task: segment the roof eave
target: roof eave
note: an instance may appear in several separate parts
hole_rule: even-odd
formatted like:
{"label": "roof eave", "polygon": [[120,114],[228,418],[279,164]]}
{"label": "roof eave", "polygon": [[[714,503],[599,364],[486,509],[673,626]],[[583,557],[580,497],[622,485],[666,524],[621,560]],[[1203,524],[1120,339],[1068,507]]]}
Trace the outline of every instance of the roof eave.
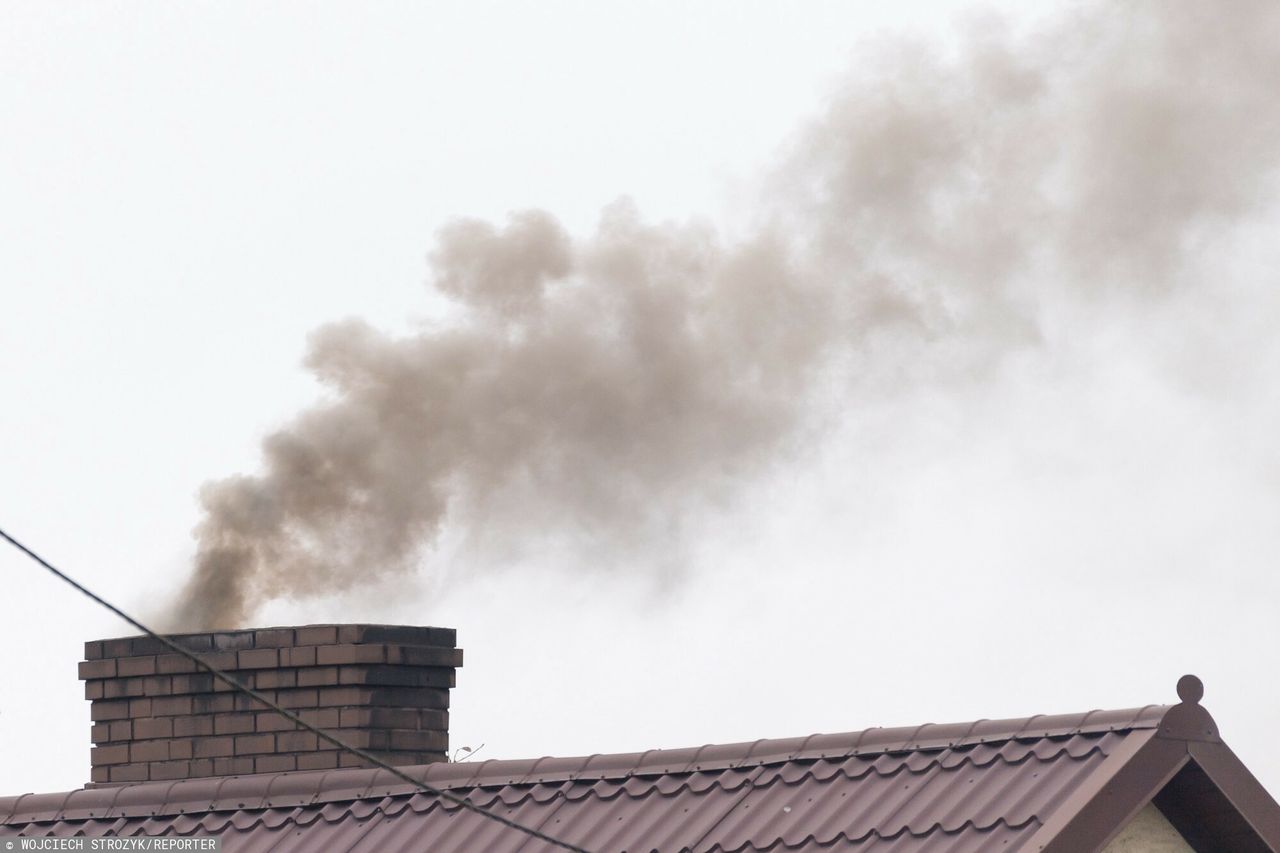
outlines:
{"label": "roof eave", "polygon": [[1083,784],[1075,791],[1028,842],[1023,849],[1032,853],[1083,853],[1102,850],[1191,758],[1185,742],[1160,736],[1153,731],[1133,735]]}
{"label": "roof eave", "polygon": [[1177,684],[1181,703],[1169,707],[1155,730],[1134,734],[1089,779],[1069,797],[1022,849],[1032,853],[1086,853],[1101,850],[1191,762],[1198,766],[1269,849],[1280,853],[1280,806],[1220,738],[1214,718],[1199,703],[1204,688],[1196,676],[1186,676]]}
{"label": "roof eave", "polygon": [[1208,776],[1261,839],[1274,851],[1280,851],[1280,806],[1226,744],[1220,741],[1187,742],[1190,757]]}

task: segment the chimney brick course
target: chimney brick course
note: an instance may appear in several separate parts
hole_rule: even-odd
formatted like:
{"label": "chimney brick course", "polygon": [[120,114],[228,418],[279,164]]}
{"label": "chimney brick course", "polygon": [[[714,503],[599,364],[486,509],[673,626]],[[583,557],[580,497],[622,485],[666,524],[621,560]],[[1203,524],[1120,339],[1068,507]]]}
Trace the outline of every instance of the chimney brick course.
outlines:
{"label": "chimney brick course", "polygon": [[[464,659],[452,629],[375,625],[316,625],[179,635],[170,639],[311,723],[395,765],[418,764],[447,760],[449,690]],[[239,694],[187,659],[147,636],[88,642],[78,671],[91,705],[91,784],[100,785],[226,775],[367,766],[358,758],[338,750],[245,694]]]}

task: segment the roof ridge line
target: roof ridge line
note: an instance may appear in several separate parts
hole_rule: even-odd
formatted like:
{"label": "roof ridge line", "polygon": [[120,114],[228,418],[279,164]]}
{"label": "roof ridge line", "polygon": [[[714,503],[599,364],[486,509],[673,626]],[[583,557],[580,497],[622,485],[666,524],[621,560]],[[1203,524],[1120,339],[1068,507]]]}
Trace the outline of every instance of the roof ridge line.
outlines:
{"label": "roof ridge line", "polygon": [[[555,759],[553,769],[536,772],[549,758],[429,764],[400,768],[409,774],[444,790],[573,780],[612,779],[755,767],[792,761],[842,758],[890,753],[942,750],[1030,738],[1057,737],[1159,727],[1170,706],[1148,706],[1141,708],[1071,714],[895,728],[871,728],[850,732],[683,748]],[[256,800],[262,808],[354,800],[377,793],[388,796],[408,787],[390,774],[366,768],[295,771],[85,788],[71,791],[0,798],[0,825],[29,819],[52,820],[67,814],[104,813],[143,804],[167,810],[229,808]],[[286,777],[292,783],[273,793],[272,786]],[[233,798],[223,792],[226,787],[233,788]],[[1032,720],[1045,723],[1031,728]]]}

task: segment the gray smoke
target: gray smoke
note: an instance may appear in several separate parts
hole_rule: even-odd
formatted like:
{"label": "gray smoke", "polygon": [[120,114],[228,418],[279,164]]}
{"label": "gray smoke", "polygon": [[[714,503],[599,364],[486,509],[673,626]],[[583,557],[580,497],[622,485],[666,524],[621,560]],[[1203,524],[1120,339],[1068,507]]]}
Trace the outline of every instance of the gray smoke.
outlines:
{"label": "gray smoke", "polygon": [[983,20],[953,56],[919,43],[887,44],[854,71],[768,180],[753,235],[732,241],[705,225],[649,224],[624,201],[606,210],[594,235],[574,238],[544,211],[521,212],[500,225],[466,220],[443,229],[431,257],[432,285],[459,307],[456,323],[399,338],[352,320],[316,330],[306,362],[333,395],[263,440],[263,472],[204,485],[196,567],[180,596],[175,629],[241,626],[269,598],[339,593],[378,575],[413,571],[446,524],[479,540],[566,535],[585,544],[584,566],[608,567],[614,553],[670,546],[686,513],[731,497],[742,483],[782,460],[842,407],[907,384],[980,380],[1005,353],[1035,344],[1046,306],[1065,300],[1113,300],[1141,306],[1181,288],[1213,286],[1207,248],[1271,203],[1280,148],[1280,7],[1268,0],[1211,5],[1153,0],[1108,4],[1031,35],[1017,35]]}

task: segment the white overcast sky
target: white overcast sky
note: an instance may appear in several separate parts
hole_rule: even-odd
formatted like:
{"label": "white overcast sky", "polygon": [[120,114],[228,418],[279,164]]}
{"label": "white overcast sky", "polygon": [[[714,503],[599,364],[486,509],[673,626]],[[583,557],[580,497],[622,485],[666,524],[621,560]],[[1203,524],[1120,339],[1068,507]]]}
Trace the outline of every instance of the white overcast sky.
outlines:
{"label": "white overcast sky", "polygon": [[[320,393],[300,364],[308,332],[324,322],[358,315],[387,330],[408,330],[441,309],[424,288],[432,233],[456,215],[500,218],[530,205],[548,209],[577,234],[591,230],[602,207],[625,194],[651,219],[700,217],[733,228],[759,175],[880,31],[911,31],[945,41],[967,2],[750,2],[146,3],[9,3],[0,3],[0,525],[122,606],[142,608],[178,584],[191,561],[196,489],[207,479],[257,467],[259,438]],[[928,391],[858,417],[706,521],[685,582],[664,596],[627,580],[558,573],[552,557],[438,593],[421,579],[346,599],[272,604],[262,622],[385,621],[455,626],[467,655],[454,695],[451,740],[497,758],[618,751],[1174,701],[1177,676],[1196,671],[1227,741],[1272,790],[1280,790],[1280,748],[1275,743],[1279,473],[1275,443],[1280,358],[1270,336],[1275,300],[1249,311],[1166,308],[1143,338],[1121,323],[1082,323],[1062,349],[1016,360],[963,400]],[[0,549],[5,614],[0,620],[0,794],[76,788],[89,778],[89,710],[75,672],[84,641],[132,632],[7,548]],[[1272,255],[1247,233],[1228,267],[1241,282],[1273,277]],[[1200,348],[1248,369],[1202,376]],[[1028,23],[1053,7],[992,3]]]}

